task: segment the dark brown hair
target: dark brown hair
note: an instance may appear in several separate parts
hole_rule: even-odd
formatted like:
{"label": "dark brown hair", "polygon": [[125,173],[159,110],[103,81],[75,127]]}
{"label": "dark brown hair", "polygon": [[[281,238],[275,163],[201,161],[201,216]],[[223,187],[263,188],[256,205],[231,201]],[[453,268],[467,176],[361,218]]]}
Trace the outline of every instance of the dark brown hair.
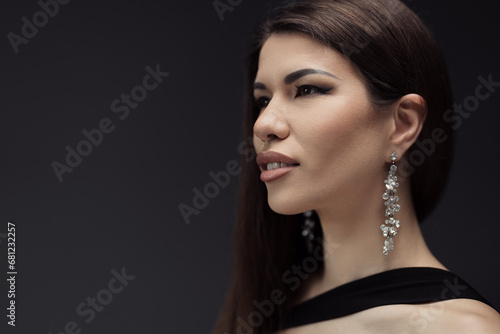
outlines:
{"label": "dark brown hair", "polygon": [[[450,124],[444,121],[443,113],[452,106],[451,92],[446,69],[442,56],[430,32],[417,15],[398,0],[312,0],[293,2],[283,5],[270,14],[258,27],[252,37],[246,63],[244,138],[251,138],[259,110],[253,101],[253,83],[256,75],[260,50],[266,39],[273,33],[300,33],[319,41],[344,55],[362,76],[374,106],[381,111],[404,95],[414,93],[421,95],[426,101],[428,112],[422,131],[417,141],[429,144],[432,139],[432,131],[438,131],[447,138],[442,144],[433,143],[434,149],[431,154],[422,152],[421,145],[414,144],[406,153],[404,159],[410,179],[411,190],[417,218],[422,221],[436,205],[446,183],[452,157],[453,135]],[[213,334],[237,333],[237,328],[251,328],[252,333],[269,333],[279,328],[296,294],[284,282],[283,275],[295,264],[300,264],[306,255],[300,233],[298,216],[286,216],[274,213],[267,204],[266,186],[259,179],[259,169],[253,158],[254,150],[250,146],[242,160],[243,170],[240,181],[240,193],[237,219],[234,232],[234,253],[232,277],[224,305]],[[269,301],[272,290],[283,292],[284,303],[272,305],[272,312],[264,312],[257,305],[263,301]]]}

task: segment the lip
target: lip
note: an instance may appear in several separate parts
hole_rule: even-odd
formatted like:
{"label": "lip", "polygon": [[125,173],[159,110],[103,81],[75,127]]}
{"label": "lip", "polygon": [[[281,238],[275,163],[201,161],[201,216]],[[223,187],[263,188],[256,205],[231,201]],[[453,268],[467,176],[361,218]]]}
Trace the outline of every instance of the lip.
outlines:
{"label": "lip", "polygon": [[[297,161],[283,154],[276,152],[271,151],[269,152],[261,153],[257,154],[256,161],[262,171],[260,177],[263,182],[270,182],[275,180],[287,174],[294,169],[300,165]],[[281,167],[273,170],[267,170],[267,164],[275,162],[290,164],[294,166]]]}

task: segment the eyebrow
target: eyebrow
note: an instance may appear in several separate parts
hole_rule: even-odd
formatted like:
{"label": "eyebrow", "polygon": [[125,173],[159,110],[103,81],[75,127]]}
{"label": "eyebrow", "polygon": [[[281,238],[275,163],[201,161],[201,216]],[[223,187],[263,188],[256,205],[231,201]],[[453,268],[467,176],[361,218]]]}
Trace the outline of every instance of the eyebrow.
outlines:
{"label": "eyebrow", "polygon": [[[323,70],[315,69],[302,69],[293,72],[287,75],[284,79],[284,83],[288,85],[292,83],[302,77],[307,75],[314,74],[319,74],[324,75],[335,78],[340,80],[339,78],[332,74]],[[264,90],[267,89],[265,85],[263,83],[259,82],[255,82],[254,85],[254,89],[260,89]]]}

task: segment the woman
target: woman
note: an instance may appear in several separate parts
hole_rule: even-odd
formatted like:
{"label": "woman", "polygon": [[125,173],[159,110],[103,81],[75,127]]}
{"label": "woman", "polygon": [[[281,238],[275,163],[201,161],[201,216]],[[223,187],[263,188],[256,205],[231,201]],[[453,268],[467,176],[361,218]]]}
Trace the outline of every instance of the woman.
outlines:
{"label": "woman", "polygon": [[[231,286],[214,333],[410,333],[500,333],[500,315],[469,285],[451,272],[431,254],[421,234],[419,224],[435,207],[447,179],[452,153],[453,131],[442,115],[452,104],[450,88],[444,63],[431,34],[416,15],[397,0],[371,1],[318,0],[294,2],[279,9],[260,25],[253,38],[247,61],[245,135],[253,137],[253,146],[245,160],[235,237],[235,253]],[[432,142],[436,150],[428,157],[418,150],[417,141]]]}

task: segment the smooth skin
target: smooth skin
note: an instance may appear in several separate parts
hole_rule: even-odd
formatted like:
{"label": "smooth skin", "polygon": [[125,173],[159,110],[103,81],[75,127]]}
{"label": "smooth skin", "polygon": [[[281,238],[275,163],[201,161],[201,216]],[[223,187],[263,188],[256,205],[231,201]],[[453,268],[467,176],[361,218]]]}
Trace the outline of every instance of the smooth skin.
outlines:
{"label": "smooth skin", "polygon": [[[257,153],[272,151],[284,154],[298,161],[300,165],[279,179],[266,183],[269,205],[275,212],[288,215],[315,210],[319,216],[324,234],[324,244],[335,249],[325,261],[324,269],[302,283],[297,304],[345,283],[380,272],[403,267],[433,267],[447,270],[432,254],[424,241],[416,216],[410,194],[410,183],[401,178],[398,193],[402,210],[395,216],[403,223],[395,240],[395,248],[386,256],[382,255],[383,238],[379,229],[385,208],[382,198],[390,154],[395,151],[401,158],[418,137],[427,113],[425,101],[417,94],[406,94],[386,110],[377,112],[371,102],[362,78],[354,67],[338,52],[308,37],[294,33],[271,34],[262,47],[255,84],[254,97],[262,109],[254,127],[254,143]],[[473,300],[456,299],[447,301],[415,305],[392,305],[377,307],[340,318],[282,331],[280,334],[325,333],[500,333],[500,315],[487,305]]]}

